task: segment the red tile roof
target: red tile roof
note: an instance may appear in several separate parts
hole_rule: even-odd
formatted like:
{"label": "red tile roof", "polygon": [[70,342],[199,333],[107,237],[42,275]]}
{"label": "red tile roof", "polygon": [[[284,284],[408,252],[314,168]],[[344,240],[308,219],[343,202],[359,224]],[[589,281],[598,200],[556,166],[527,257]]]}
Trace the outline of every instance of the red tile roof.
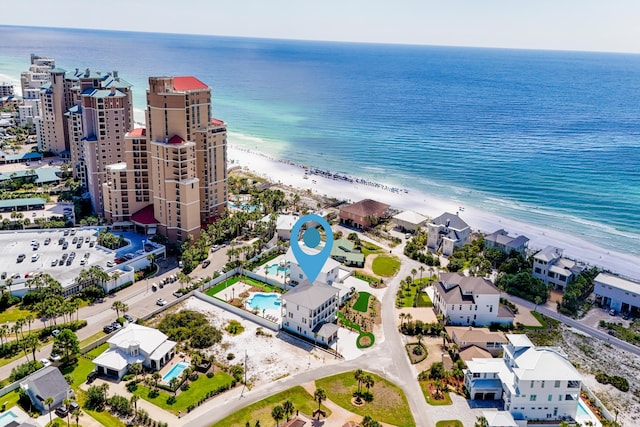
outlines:
{"label": "red tile roof", "polygon": [[154,209],[153,205],[149,205],[135,213],[131,217],[131,221],[136,222],[144,225],[157,224],[160,222],[155,219],[154,214]]}
{"label": "red tile roof", "polygon": [[195,90],[208,89],[207,85],[195,77],[191,76],[177,76],[173,78],[174,90],[179,91]]}
{"label": "red tile roof", "polygon": [[177,135],[173,135],[168,141],[168,143],[173,144],[180,144],[185,142],[184,139],[183,139]]}
{"label": "red tile roof", "polygon": [[126,135],[138,137],[147,135],[146,134],[146,128],[136,128],[132,130]]}
{"label": "red tile roof", "polygon": [[211,118],[211,124],[216,126],[221,125],[225,125],[225,122],[219,119],[213,118]]}

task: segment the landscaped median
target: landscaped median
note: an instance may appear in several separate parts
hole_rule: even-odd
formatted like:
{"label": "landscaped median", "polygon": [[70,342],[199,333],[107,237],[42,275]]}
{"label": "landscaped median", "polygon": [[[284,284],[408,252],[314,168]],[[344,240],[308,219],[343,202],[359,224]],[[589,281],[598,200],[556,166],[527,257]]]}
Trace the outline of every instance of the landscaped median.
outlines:
{"label": "landscaped median", "polygon": [[[297,386],[271,396],[246,407],[212,425],[212,427],[245,427],[247,422],[252,426],[256,425],[269,426],[275,424],[271,414],[274,407],[281,406],[288,400],[293,404],[294,410],[299,412],[310,418],[313,413],[317,408],[317,404],[313,396],[300,386]],[[327,417],[331,415],[331,411],[323,405],[321,408],[325,412]]]}

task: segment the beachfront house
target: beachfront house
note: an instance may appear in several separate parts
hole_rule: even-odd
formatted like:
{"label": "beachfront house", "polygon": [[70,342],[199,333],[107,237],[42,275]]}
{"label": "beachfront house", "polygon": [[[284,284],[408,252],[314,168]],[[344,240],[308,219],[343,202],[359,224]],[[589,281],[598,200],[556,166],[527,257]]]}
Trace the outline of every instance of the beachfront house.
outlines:
{"label": "beachfront house", "polygon": [[73,398],[73,392],[61,372],[57,367],[51,365],[36,371],[20,381],[20,387],[29,397],[33,406],[42,414],[49,412],[49,406],[43,402],[50,396],[53,400],[50,406],[52,410],[63,404],[64,399]]}
{"label": "beachfront house", "polygon": [[97,370],[101,374],[120,379],[127,371],[129,366],[134,363],[140,363],[147,368],[154,371],[159,370],[175,356],[176,342],[171,340],[163,333],[156,329],[136,324],[129,324],[108,340],[109,348],[93,360]]}
{"label": "beachfront house", "polygon": [[455,247],[462,246],[468,242],[471,231],[471,227],[456,214],[444,213],[427,224],[427,230],[428,234],[427,241],[427,247],[434,252],[439,252],[446,256],[450,256],[453,252]]}
{"label": "beachfront house", "polygon": [[336,323],[339,303],[338,288],[314,281],[314,285],[307,283],[293,288],[282,296],[282,328],[285,330],[320,344],[331,346],[337,339],[338,327]]}
{"label": "beachfront house", "polygon": [[358,202],[348,205],[340,207],[339,214],[340,223],[341,223],[347,226],[361,229],[368,228],[376,224],[379,220],[387,217],[390,206],[384,203],[369,199],[365,199]]}
{"label": "beachfront house", "polygon": [[572,281],[575,276],[584,270],[584,266],[570,259],[563,257],[563,249],[551,246],[547,246],[533,256],[533,276],[540,279],[546,284],[552,285],[556,290],[563,291],[568,283]]}
{"label": "beachfront house", "polygon": [[599,273],[594,280],[594,286],[595,302],[601,306],[608,307],[622,313],[627,313],[634,317],[640,317],[640,282],[627,279],[607,273]]}
{"label": "beachfront house", "polygon": [[434,309],[446,319],[446,324],[453,325],[487,326],[493,323],[508,324],[513,323],[514,315],[499,303],[500,295],[499,289],[489,281],[483,278],[474,276],[470,277],[457,273],[441,273],[439,281],[434,283]]}
{"label": "beachfront house", "polygon": [[508,235],[507,231],[500,229],[488,235],[486,235],[484,239],[486,248],[491,248],[498,249],[507,254],[508,254],[512,251],[515,251],[523,255],[525,255],[528,245],[529,240],[526,236],[522,235],[514,237]]}
{"label": "beachfront house", "polygon": [[507,334],[508,344],[504,346],[503,357],[499,359],[487,358],[479,358],[469,361],[465,370],[464,384],[472,399],[504,400],[504,410],[510,412],[518,425],[527,425],[527,421],[538,420],[546,424],[557,424],[562,420],[570,420],[576,417],[582,381],[581,376],[561,349],[556,347],[536,347],[525,334]]}
{"label": "beachfront house", "polygon": [[392,221],[395,225],[399,229],[404,232],[414,232],[423,227],[427,224],[428,218],[416,212],[412,211],[404,211],[397,214],[392,217]]}

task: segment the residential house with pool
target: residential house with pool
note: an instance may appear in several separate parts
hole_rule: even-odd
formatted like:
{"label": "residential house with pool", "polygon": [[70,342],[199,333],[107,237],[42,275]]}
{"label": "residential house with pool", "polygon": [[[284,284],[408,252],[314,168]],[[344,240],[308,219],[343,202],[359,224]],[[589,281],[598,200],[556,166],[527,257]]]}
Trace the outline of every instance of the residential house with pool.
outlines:
{"label": "residential house with pool", "polygon": [[504,324],[509,324],[513,322],[514,316],[507,308],[500,305],[500,290],[488,280],[481,277],[467,276],[457,273],[441,273],[439,281],[434,283],[434,308],[438,314],[441,314],[449,325],[489,326],[493,323]]}
{"label": "residential house with pool", "polygon": [[98,373],[120,379],[126,374],[130,365],[134,363],[140,363],[147,368],[155,371],[159,370],[169,362],[175,354],[176,342],[171,340],[163,333],[156,329],[136,324],[130,324],[107,340],[109,348],[93,360]]}
{"label": "residential house with pool", "polygon": [[315,281],[313,285],[308,283],[299,285],[289,291],[282,296],[282,329],[310,340],[313,340],[320,344],[331,346],[337,339],[338,327],[336,323],[339,304],[339,288]]}
{"label": "residential house with pool", "polygon": [[475,358],[467,362],[467,367],[465,371],[464,384],[472,399],[504,400],[504,410],[510,412],[518,426],[524,427],[529,423],[540,421],[544,424],[556,425],[563,420],[575,420],[578,409],[582,378],[563,351],[557,347],[536,347],[525,334],[507,334],[508,343],[504,347],[502,359],[484,358]]}

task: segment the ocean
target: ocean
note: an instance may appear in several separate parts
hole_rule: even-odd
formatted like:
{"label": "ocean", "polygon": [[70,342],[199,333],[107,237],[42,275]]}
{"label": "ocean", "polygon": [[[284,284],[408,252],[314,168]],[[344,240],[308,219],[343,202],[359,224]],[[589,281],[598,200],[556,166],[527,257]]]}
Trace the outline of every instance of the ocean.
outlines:
{"label": "ocean", "polygon": [[142,121],[148,75],[195,75],[213,88],[213,115],[227,121],[231,142],[278,158],[413,189],[524,222],[573,234],[602,247],[640,255],[640,55],[622,54],[316,42],[85,30],[34,28],[0,26],[0,73],[18,80],[20,72],[28,68],[30,53],[53,57],[57,66],[67,69],[118,70],[121,77],[133,84],[137,120]]}

